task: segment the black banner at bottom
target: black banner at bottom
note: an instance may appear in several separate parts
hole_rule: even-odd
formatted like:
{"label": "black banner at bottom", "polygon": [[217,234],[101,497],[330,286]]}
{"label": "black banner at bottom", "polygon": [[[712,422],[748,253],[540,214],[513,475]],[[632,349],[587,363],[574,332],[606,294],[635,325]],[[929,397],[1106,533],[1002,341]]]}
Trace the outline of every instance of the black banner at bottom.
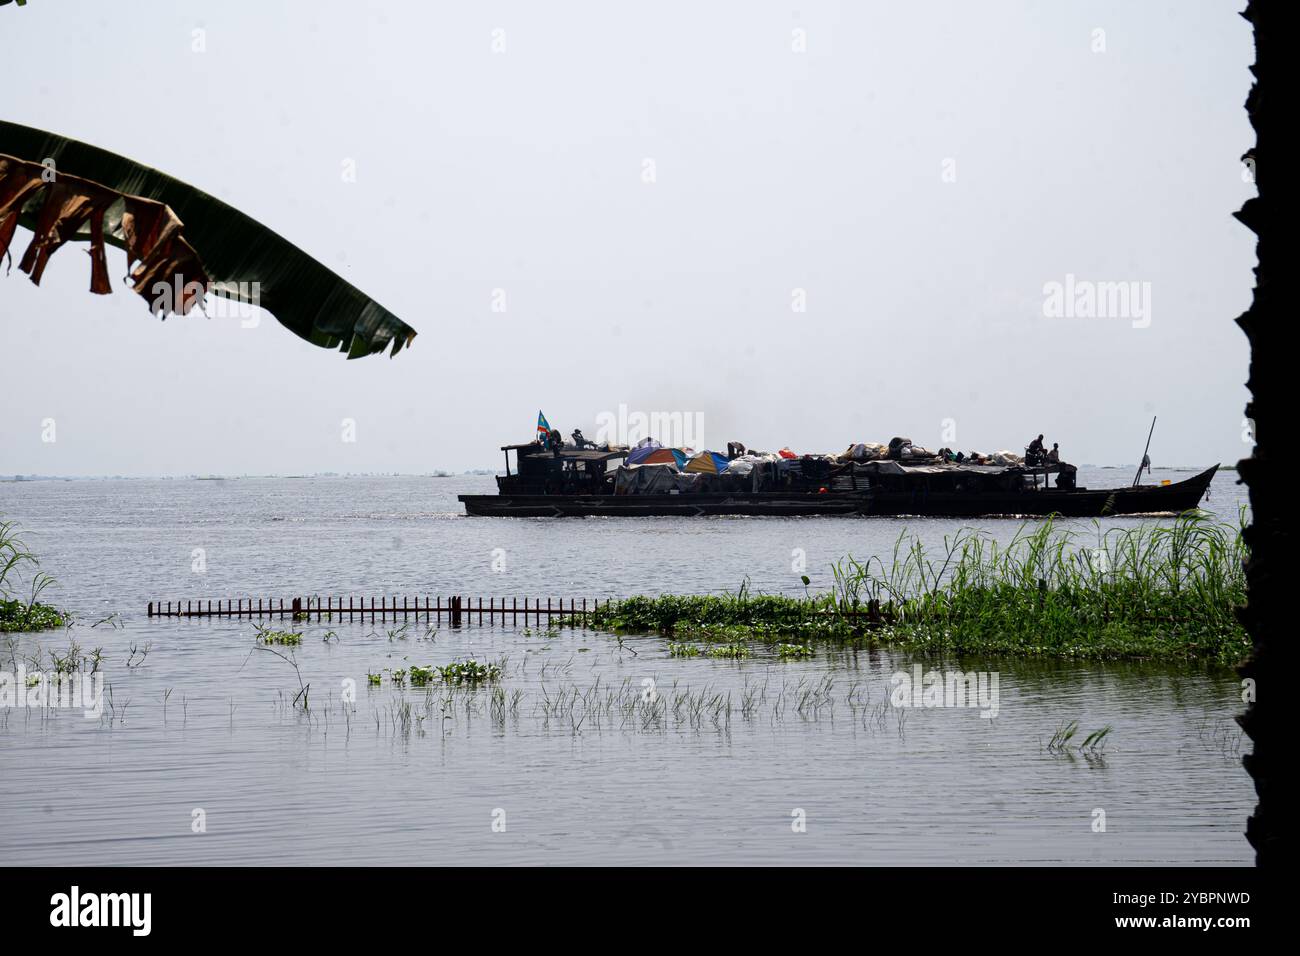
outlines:
{"label": "black banner at bottom", "polygon": [[207,869],[11,868],[0,870],[6,904],[6,940],[14,943],[76,936],[78,943],[153,939],[219,942],[385,942],[429,939],[432,932],[483,939],[516,932],[541,939],[569,931],[610,944],[630,932],[655,935],[655,927],[700,924],[690,931],[693,945],[714,932],[734,944],[750,936],[767,937],[776,922],[807,929],[841,912],[869,919],[869,940],[893,937],[918,942],[931,932],[942,946],[982,939],[1007,941],[1102,935],[1183,940],[1198,937],[1229,943],[1241,933],[1278,927],[1269,910],[1277,901],[1266,872],[1249,869],[852,869],[613,869],[211,868]]}

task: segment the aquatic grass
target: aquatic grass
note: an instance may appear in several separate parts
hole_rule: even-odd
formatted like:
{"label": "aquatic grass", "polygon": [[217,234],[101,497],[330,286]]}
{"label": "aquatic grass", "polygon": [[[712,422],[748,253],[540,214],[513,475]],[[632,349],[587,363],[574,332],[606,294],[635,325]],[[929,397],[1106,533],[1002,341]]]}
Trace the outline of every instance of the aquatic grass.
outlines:
{"label": "aquatic grass", "polygon": [[[45,630],[65,626],[69,621],[68,615],[39,600],[44,591],[55,583],[53,577],[39,569],[39,559],[28,549],[12,521],[0,521],[0,632],[21,632]],[[12,590],[20,584],[20,574],[25,567],[33,572],[27,584],[27,598],[21,598]]]}
{"label": "aquatic grass", "polygon": [[302,644],[303,636],[302,632],[293,632],[273,629],[266,625],[255,624],[256,633],[255,640],[262,645],[297,646]]}
{"label": "aquatic grass", "polygon": [[828,593],[800,597],[749,594],[747,583],[735,595],[639,596],[602,605],[586,617],[588,626],[618,633],[634,632],[729,643],[753,639],[785,643],[790,639],[861,640],[901,645],[922,652],[987,653],[1098,659],[1137,658],[1198,659],[1231,665],[1244,658],[1250,643],[1235,614],[1245,600],[1243,513],[1239,525],[1216,523],[1204,512],[1191,512],[1166,525],[1146,524],[1102,530],[1095,521],[1091,533],[1057,527],[1052,520],[1022,524],[1010,542],[1001,545],[984,531],[964,529],[946,538],[936,552],[905,532],[895,542],[888,564],[876,555],[862,563],[849,556],[832,566],[834,585]]}
{"label": "aquatic grass", "polygon": [[1099,755],[1104,749],[1104,745],[1112,730],[1110,724],[1088,734],[1080,744],[1071,744],[1079,730],[1078,720],[1071,720],[1060,725],[1044,748],[1047,752],[1055,754],[1082,753],[1086,755]]}

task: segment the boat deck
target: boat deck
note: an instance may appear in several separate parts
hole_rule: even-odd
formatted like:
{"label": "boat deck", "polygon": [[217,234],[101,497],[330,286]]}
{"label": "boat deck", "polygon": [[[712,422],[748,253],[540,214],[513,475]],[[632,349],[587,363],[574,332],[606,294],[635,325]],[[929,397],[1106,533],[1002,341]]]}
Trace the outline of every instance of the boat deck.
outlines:
{"label": "boat deck", "polygon": [[889,516],[908,515],[949,517],[1044,516],[1054,514],[1070,517],[1097,517],[1132,514],[1174,514],[1197,507],[1219,465],[1190,478],[1170,485],[1103,489],[1069,489],[1043,488],[1012,493],[965,493],[874,489],[867,491],[811,493],[699,493],[607,495],[459,495],[468,515],[496,517],[648,516]]}

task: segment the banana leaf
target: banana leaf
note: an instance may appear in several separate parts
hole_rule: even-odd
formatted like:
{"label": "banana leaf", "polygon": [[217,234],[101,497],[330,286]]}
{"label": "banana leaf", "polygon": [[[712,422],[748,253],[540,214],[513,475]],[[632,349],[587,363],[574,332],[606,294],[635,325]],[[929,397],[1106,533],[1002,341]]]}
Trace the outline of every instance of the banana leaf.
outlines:
{"label": "banana leaf", "polygon": [[[186,312],[205,292],[262,307],[293,333],[320,347],[338,349],[354,359],[390,348],[392,356],[411,343],[416,331],[335,273],[265,226],[212,196],[153,169],[93,146],[26,126],[0,121],[0,256],[8,246],[16,224],[32,230],[35,236],[20,266],[38,283],[46,260],[67,240],[91,242],[92,292],[110,292],[103,256],[104,242],[127,250],[129,262],[141,260],[131,275],[137,292],[147,299],[157,280],[175,279],[179,296],[160,307],[155,297],[153,312]],[[5,219],[6,195],[12,216]]]}

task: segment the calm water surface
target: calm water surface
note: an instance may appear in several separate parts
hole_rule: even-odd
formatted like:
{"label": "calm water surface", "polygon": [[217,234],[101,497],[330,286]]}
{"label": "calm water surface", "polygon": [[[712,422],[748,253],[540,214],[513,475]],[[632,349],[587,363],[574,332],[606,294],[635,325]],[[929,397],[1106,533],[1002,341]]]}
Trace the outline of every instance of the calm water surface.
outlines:
{"label": "calm water surface", "polygon": [[[965,659],[924,664],[999,672],[1000,707],[994,720],[972,709],[888,707],[889,677],[914,663],[907,654],[821,650],[813,660],[781,662],[760,644],[744,662],[670,658],[663,639],[507,626],[437,627],[311,621],[292,656],[311,691],[309,716],[288,704],[301,685],[292,664],[255,647],[249,622],[148,620],[147,601],[310,595],[624,596],[635,593],[733,591],[747,578],[753,591],[803,592],[792,563],[802,554],[814,589],[830,586],[829,563],[846,554],[886,557],[903,528],[937,545],[962,523],[935,519],[662,519],[508,520],[463,517],[455,494],[491,491],[490,477],[0,482],[0,514],[18,520],[60,586],[48,595],[81,620],[72,630],[23,637],[12,653],[17,662],[66,650],[70,640],[102,651],[112,703],[98,720],[74,710],[0,709],[0,855],[14,863],[230,864],[249,863],[834,863],[838,864],[1251,863],[1241,831],[1254,797],[1240,764],[1239,685],[1230,670]],[[471,656],[503,662],[502,702],[489,691],[368,687],[366,674]],[[1068,719],[1086,731],[1113,726],[1103,756],[1053,755],[1043,746]],[[1234,520],[1243,495],[1232,473],[1219,475],[1207,506]],[[1122,471],[1083,470],[1081,480],[1094,488],[1128,482]],[[1009,539],[1019,522],[983,521],[981,527]],[[642,695],[649,678],[660,702],[648,709]],[[355,704],[342,701],[346,680],[357,684]],[[192,832],[198,810],[207,832]]]}

